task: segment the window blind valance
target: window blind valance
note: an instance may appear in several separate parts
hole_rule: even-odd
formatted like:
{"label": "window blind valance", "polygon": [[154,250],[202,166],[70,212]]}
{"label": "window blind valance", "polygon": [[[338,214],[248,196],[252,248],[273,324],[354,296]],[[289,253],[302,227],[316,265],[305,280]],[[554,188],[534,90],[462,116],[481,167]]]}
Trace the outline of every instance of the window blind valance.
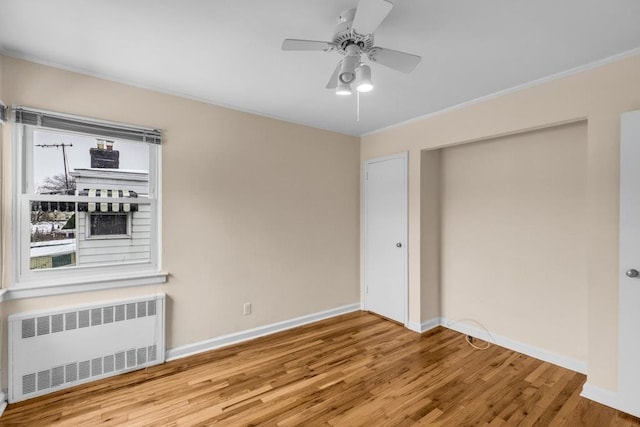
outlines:
{"label": "window blind valance", "polygon": [[64,115],[20,107],[11,107],[14,114],[14,122],[16,123],[41,127],[65,131],[76,132],[116,139],[121,139],[156,144],[161,144],[162,138],[162,132],[156,129],[142,128],[90,119],[73,116]]}
{"label": "window blind valance", "polygon": [[6,123],[7,121],[7,108],[5,104],[3,104],[0,100],[0,123]]}

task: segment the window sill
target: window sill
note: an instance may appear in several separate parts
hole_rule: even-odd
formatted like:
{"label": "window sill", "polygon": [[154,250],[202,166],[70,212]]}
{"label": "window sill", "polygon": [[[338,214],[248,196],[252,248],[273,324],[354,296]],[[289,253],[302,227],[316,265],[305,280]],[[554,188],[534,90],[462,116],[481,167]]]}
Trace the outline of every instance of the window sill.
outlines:
{"label": "window sill", "polygon": [[158,271],[150,271],[144,272],[102,276],[99,280],[93,279],[78,279],[59,283],[43,285],[37,285],[30,283],[17,283],[0,295],[2,301],[41,297],[51,296],[64,294],[104,290],[167,283],[168,272]]}

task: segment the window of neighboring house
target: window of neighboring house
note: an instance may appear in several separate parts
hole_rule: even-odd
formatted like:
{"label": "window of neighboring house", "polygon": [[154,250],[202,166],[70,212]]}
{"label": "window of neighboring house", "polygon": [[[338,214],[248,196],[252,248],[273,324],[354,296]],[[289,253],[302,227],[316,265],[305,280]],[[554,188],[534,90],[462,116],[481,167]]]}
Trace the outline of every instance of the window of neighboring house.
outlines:
{"label": "window of neighboring house", "polygon": [[123,280],[132,275],[138,277],[145,272],[157,284],[160,265],[158,205],[161,132],[54,113],[15,107],[14,120],[14,207],[14,236],[16,263],[16,281],[18,285],[85,283]]}
{"label": "window of neighboring house", "polygon": [[131,216],[132,215],[124,213],[94,213],[87,216],[88,225],[87,227],[88,231],[87,236],[91,238],[103,238],[107,237],[114,238],[131,238],[130,224]]}

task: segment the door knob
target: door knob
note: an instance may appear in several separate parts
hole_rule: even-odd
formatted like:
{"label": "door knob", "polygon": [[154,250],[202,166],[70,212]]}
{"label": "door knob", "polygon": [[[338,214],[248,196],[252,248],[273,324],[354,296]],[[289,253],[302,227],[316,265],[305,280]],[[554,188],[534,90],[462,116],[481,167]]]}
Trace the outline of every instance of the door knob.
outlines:
{"label": "door knob", "polygon": [[639,276],[640,274],[640,273],[638,270],[634,269],[628,269],[625,274],[629,277],[631,278],[635,278]]}
{"label": "door knob", "polygon": [[396,247],[400,248],[401,246],[402,248],[402,243],[398,242],[397,244],[396,242]]}

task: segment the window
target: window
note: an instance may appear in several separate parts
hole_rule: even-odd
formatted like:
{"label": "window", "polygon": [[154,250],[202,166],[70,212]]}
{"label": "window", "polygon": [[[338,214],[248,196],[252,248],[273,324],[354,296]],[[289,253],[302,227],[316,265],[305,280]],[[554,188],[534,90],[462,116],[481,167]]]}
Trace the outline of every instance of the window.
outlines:
{"label": "window", "polygon": [[88,224],[87,228],[89,231],[87,235],[88,237],[99,238],[107,237],[118,238],[130,238],[130,230],[129,226],[130,222],[130,214],[112,213],[95,213],[88,215]]}
{"label": "window", "polygon": [[152,130],[18,107],[14,107],[14,234],[17,286],[35,286],[57,284],[62,286],[77,283],[101,283],[109,287],[109,281],[117,282],[135,277],[150,277],[151,283],[164,282],[164,275],[159,273],[160,266],[158,206],[159,201],[160,131]]}

